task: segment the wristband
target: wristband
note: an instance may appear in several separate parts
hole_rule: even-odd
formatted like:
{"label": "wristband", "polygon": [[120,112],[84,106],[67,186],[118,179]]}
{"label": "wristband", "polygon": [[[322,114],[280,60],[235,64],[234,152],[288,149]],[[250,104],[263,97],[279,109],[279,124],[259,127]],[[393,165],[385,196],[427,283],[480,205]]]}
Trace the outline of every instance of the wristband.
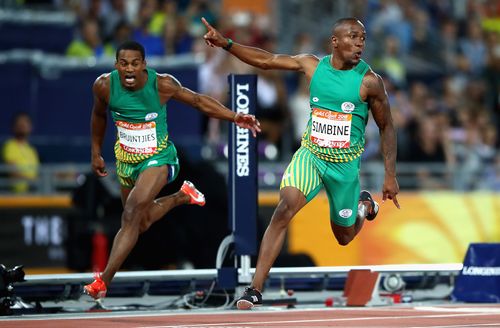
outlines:
{"label": "wristband", "polygon": [[229,51],[231,48],[233,44],[233,40],[229,38],[227,38],[228,44],[224,47],[223,48],[224,50]]}

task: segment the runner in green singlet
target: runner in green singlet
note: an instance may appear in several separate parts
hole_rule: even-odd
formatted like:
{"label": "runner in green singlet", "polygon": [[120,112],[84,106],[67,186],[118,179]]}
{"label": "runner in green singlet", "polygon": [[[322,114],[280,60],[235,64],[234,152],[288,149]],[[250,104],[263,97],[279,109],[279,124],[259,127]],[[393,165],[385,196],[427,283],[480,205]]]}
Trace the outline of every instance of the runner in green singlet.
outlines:
{"label": "runner in green singlet", "polygon": [[354,18],[342,18],[334,24],[331,38],[332,54],[321,59],[309,54],[289,55],[273,54],[258,48],[241,45],[223,36],[206,21],[202,19],[207,29],[204,39],[209,46],[221,47],[247,64],[263,69],[279,69],[297,71],[304,74],[310,85],[310,118],[302,139],[301,147],[297,150],[283,176],[280,189],[280,199],[261,243],[254,277],[251,285],[237,302],[238,309],[246,309],[262,304],[261,291],[266,277],[282,247],[288,225],[297,212],[309,202],[324,187],[329,198],[331,228],[339,244],[347,245],[361,229],[365,219],[373,220],[378,212],[378,205],[367,190],[360,191],[359,178],[360,156],[364,150],[364,133],[370,109],[379,129],[385,168],[385,178],[382,188],[383,200],[390,199],[399,208],[397,197],[399,190],[396,174],[396,139],[386,91],[381,77],[375,73],[361,57],[365,44],[366,32],[362,23]]}
{"label": "runner in green singlet", "polygon": [[194,92],[184,87],[171,75],[158,73],[146,67],[144,47],[137,42],[129,41],[124,43],[117,49],[115,66],[116,70],[98,77],[93,86],[94,103],[91,120],[91,131],[92,169],[99,176],[106,176],[105,163],[101,155],[106,126],[106,109],[110,109],[117,132],[115,148],[117,174],[121,185],[121,193],[124,209],[121,219],[121,228],[115,237],[107,265],[102,274],[97,273],[94,282],[84,287],[84,292],[97,299],[104,297],[110,282],[138,240],[138,236],[173,208],[183,204],[196,204],[202,206],[206,203],[204,195],[198,191],[192,183],[185,181],[180,190],[175,194],[155,199],[161,189],[176,178],[179,168],[176,149],[168,136],[166,104],[170,99],[175,99],[191,106],[208,116],[233,122],[240,127],[250,129],[255,137],[260,130],[259,123],[254,116],[233,112],[211,97]]}

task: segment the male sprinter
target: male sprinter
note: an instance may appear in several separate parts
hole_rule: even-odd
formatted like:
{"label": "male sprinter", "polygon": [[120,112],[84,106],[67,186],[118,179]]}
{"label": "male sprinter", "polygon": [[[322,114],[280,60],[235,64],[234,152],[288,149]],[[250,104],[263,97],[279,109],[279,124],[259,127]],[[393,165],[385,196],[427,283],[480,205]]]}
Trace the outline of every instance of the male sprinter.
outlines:
{"label": "male sprinter", "polygon": [[178,193],[155,199],[163,187],[175,179],[179,171],[179,164],[175,147],[168,136],[166,117],[166,102],[172,98],[190,105],[208,116],[236,123],[240,127],[250,129],[255,137],[260,130],[259,123],[254,116],[233,112],[211,97],[194,92],[184,87],[171,75],[158,73],[152,69],[146,67],[145,52],[143,46],[137,42],[127,41],[117,48],[115,70],[98,77],[93,86],[94,101],[91,120],[92,139],[91,143],[92,169],[100,177],[106,176],[105,163],[101,153],[106,125],[106,111],[109,107],[118,133],[115,149],[117,174],[121,185],[121,193],[124,209],[121,219],[121,228],[115,236],[108,263],[102,274],[96,274],[95,281],[84,287],[84,292],[96,299],[104,297],[111,280],[135,245],[139,236],[174,207],[184,204],[196,204],[202,206],[206,203],[204,195],[198,191],[192,183],[185,181]]}
{"label": "male sprinter", "polygon": [[360,165],[360,156],[364,150],[364,133],[370,109],[380,132],[385,168],[385,177],[382,189],[383,200],[391,199],[398,209],[397,195],[399,188],[396,176],[396,139],[386,91],[381,77],[372,71],[368,64],[361,59],[365,44],[366,33],[363,24],[355,18],[342,18],[334,24],[331,38],[332,54],[320,59],[313,55],[303,54],[293,56],[270,53],[261,49],[242,45],[224,37],[206,21],[202,19],[208,30],[204,37],[208,45],[222,48],[246,63],[262,69],[281,69],[302,72],[310,84],[310,118],[301,142],[301,146],[294,155],[284,174],[281,184],[279,202],[261,243],[256,269],[252,284],[237,302],[238,309],[246,309],[262,304],[261,290],[270,269],[282,247],[288,225],[297,212],[316,196],[323,186],[329,198],[331,227],[339,245],[347,245],[361,229],[365,219],[372,220],[376,217],[379,207],[368,191],[360,191],[359,175]]}

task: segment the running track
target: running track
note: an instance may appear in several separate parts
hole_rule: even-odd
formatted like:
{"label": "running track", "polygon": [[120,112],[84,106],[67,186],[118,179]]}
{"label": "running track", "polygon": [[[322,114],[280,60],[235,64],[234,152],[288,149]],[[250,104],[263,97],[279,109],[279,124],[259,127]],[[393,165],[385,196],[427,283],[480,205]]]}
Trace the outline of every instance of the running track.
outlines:
{"label": "running track", "polygon": [[105,328],[118,327],[136,328],[211,327],[238,328],[249,327],[415,327],[453,328],[458,327],[500,327],[500,305],[496,304],[480,305],[463,304],[454,306],[399,307],[351,308],[322,308],[300,309],[264,308],[247,311],[240,311],[228,310],[222,311],[190,310],[163,312],[131,312],[121,313],[117,312],[52,315],[31,316],[27,319],[16,317],[0,317],[0,327],[34,327],[38,328],[59,327],[101,327]]}

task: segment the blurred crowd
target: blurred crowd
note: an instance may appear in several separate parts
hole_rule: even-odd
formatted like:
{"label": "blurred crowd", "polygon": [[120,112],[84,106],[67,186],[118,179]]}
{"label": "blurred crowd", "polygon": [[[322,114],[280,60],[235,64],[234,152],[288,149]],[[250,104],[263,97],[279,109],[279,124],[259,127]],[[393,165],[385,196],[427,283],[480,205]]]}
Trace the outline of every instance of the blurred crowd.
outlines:
{"label": "blurred crowd", "polygon": [[[365,60],[385,79],[393,117],[398,133],[398,163],[419,163],[415,188],[469,190],[481,188],[500,191],[500,155],[499,149],[500,107],[500,0],[354,0],[349,2],[350,15],[359,18],[365,25],[367,32]],[[272,52],[299,53],[312,53],[322,57],[330,52],[329,43],[330,26],[322,27],[321,38],[301,31],[300,26],[292,31],[278,31],[276,4],[268,0],[268,12],[223,10],[229,1],[189,0],[89,0],[85,1],[56,0],[48,2],[62,10],[71,10],[78,17],[74,40],[67,47],[66,55],[71,57],[106,56],[114,57],[116,46],[124,40],[133,39],[145,45],[147,56],[193,54],[204,59],[199,71],[200,92],[208,94],[227,104],[227,74],[258,73],[258,116],[262,124],[261,147],[265,148],[265,157],[270,161],[287,160],[298,146],[309,116],[308,85],[300,75],[274,71],[261,71],[242,63],[224,51],[206,46],[202,37],[205,31],[200,19],[204,17],[224,34],[237,42],[265,49]],[[378,130],[371,119],[367,127],[365,161],[380,162]],[[207,143],[215,148],[225,140],[223,128],[217,120],[207,120],[206,125]],[[287,50],[280,42],[282,33],[293,33],[294,45]],[[307,0],[316,5],[325,5],[325,1]],[[433,163],[445,169],[431,170]],[[338,17],[331,17],[332,24]]]}
{"label": "blurred crowd", "polygon": [[148,56],[160,56],[189,53],[192,51],[194,42],[204,30],[200,20],[203,16],[210,22],[214,23],[216,18],[215,11],[210,7],[211,1],[189,0],[180,1],[168,0],[163,1],[157,0],[108,0],[70,1],[62,1],[61,6],[74,12],[78,19],[78,26],[75,32],[75,38],[67,48],[67,55],[72,57],[101,56],[109,56],[114,57],[117,45],[126,40],[133,39],[144,45]]}
{"label": "blurred crowd", "polygon": [[[417,169],[419,188],[438,189],[451,186],[457,190],[468,190],[480,188],[500,190],[500,160],[498,131],[500,127],[500,2],[495,0],[473,1],[380,1],[364,15],[370,37],[375,40],[375,54],[372,62],[373,68],[384,76],[390,99],[393,117],[398,131],[399,161],[425,164],[445,163],[445,179],[435,179],[431,171],[423,166]],[[371,137],[367,146],[369,150],[365,155],[369,158],[376,157],[376,145],[370,145]]]}

